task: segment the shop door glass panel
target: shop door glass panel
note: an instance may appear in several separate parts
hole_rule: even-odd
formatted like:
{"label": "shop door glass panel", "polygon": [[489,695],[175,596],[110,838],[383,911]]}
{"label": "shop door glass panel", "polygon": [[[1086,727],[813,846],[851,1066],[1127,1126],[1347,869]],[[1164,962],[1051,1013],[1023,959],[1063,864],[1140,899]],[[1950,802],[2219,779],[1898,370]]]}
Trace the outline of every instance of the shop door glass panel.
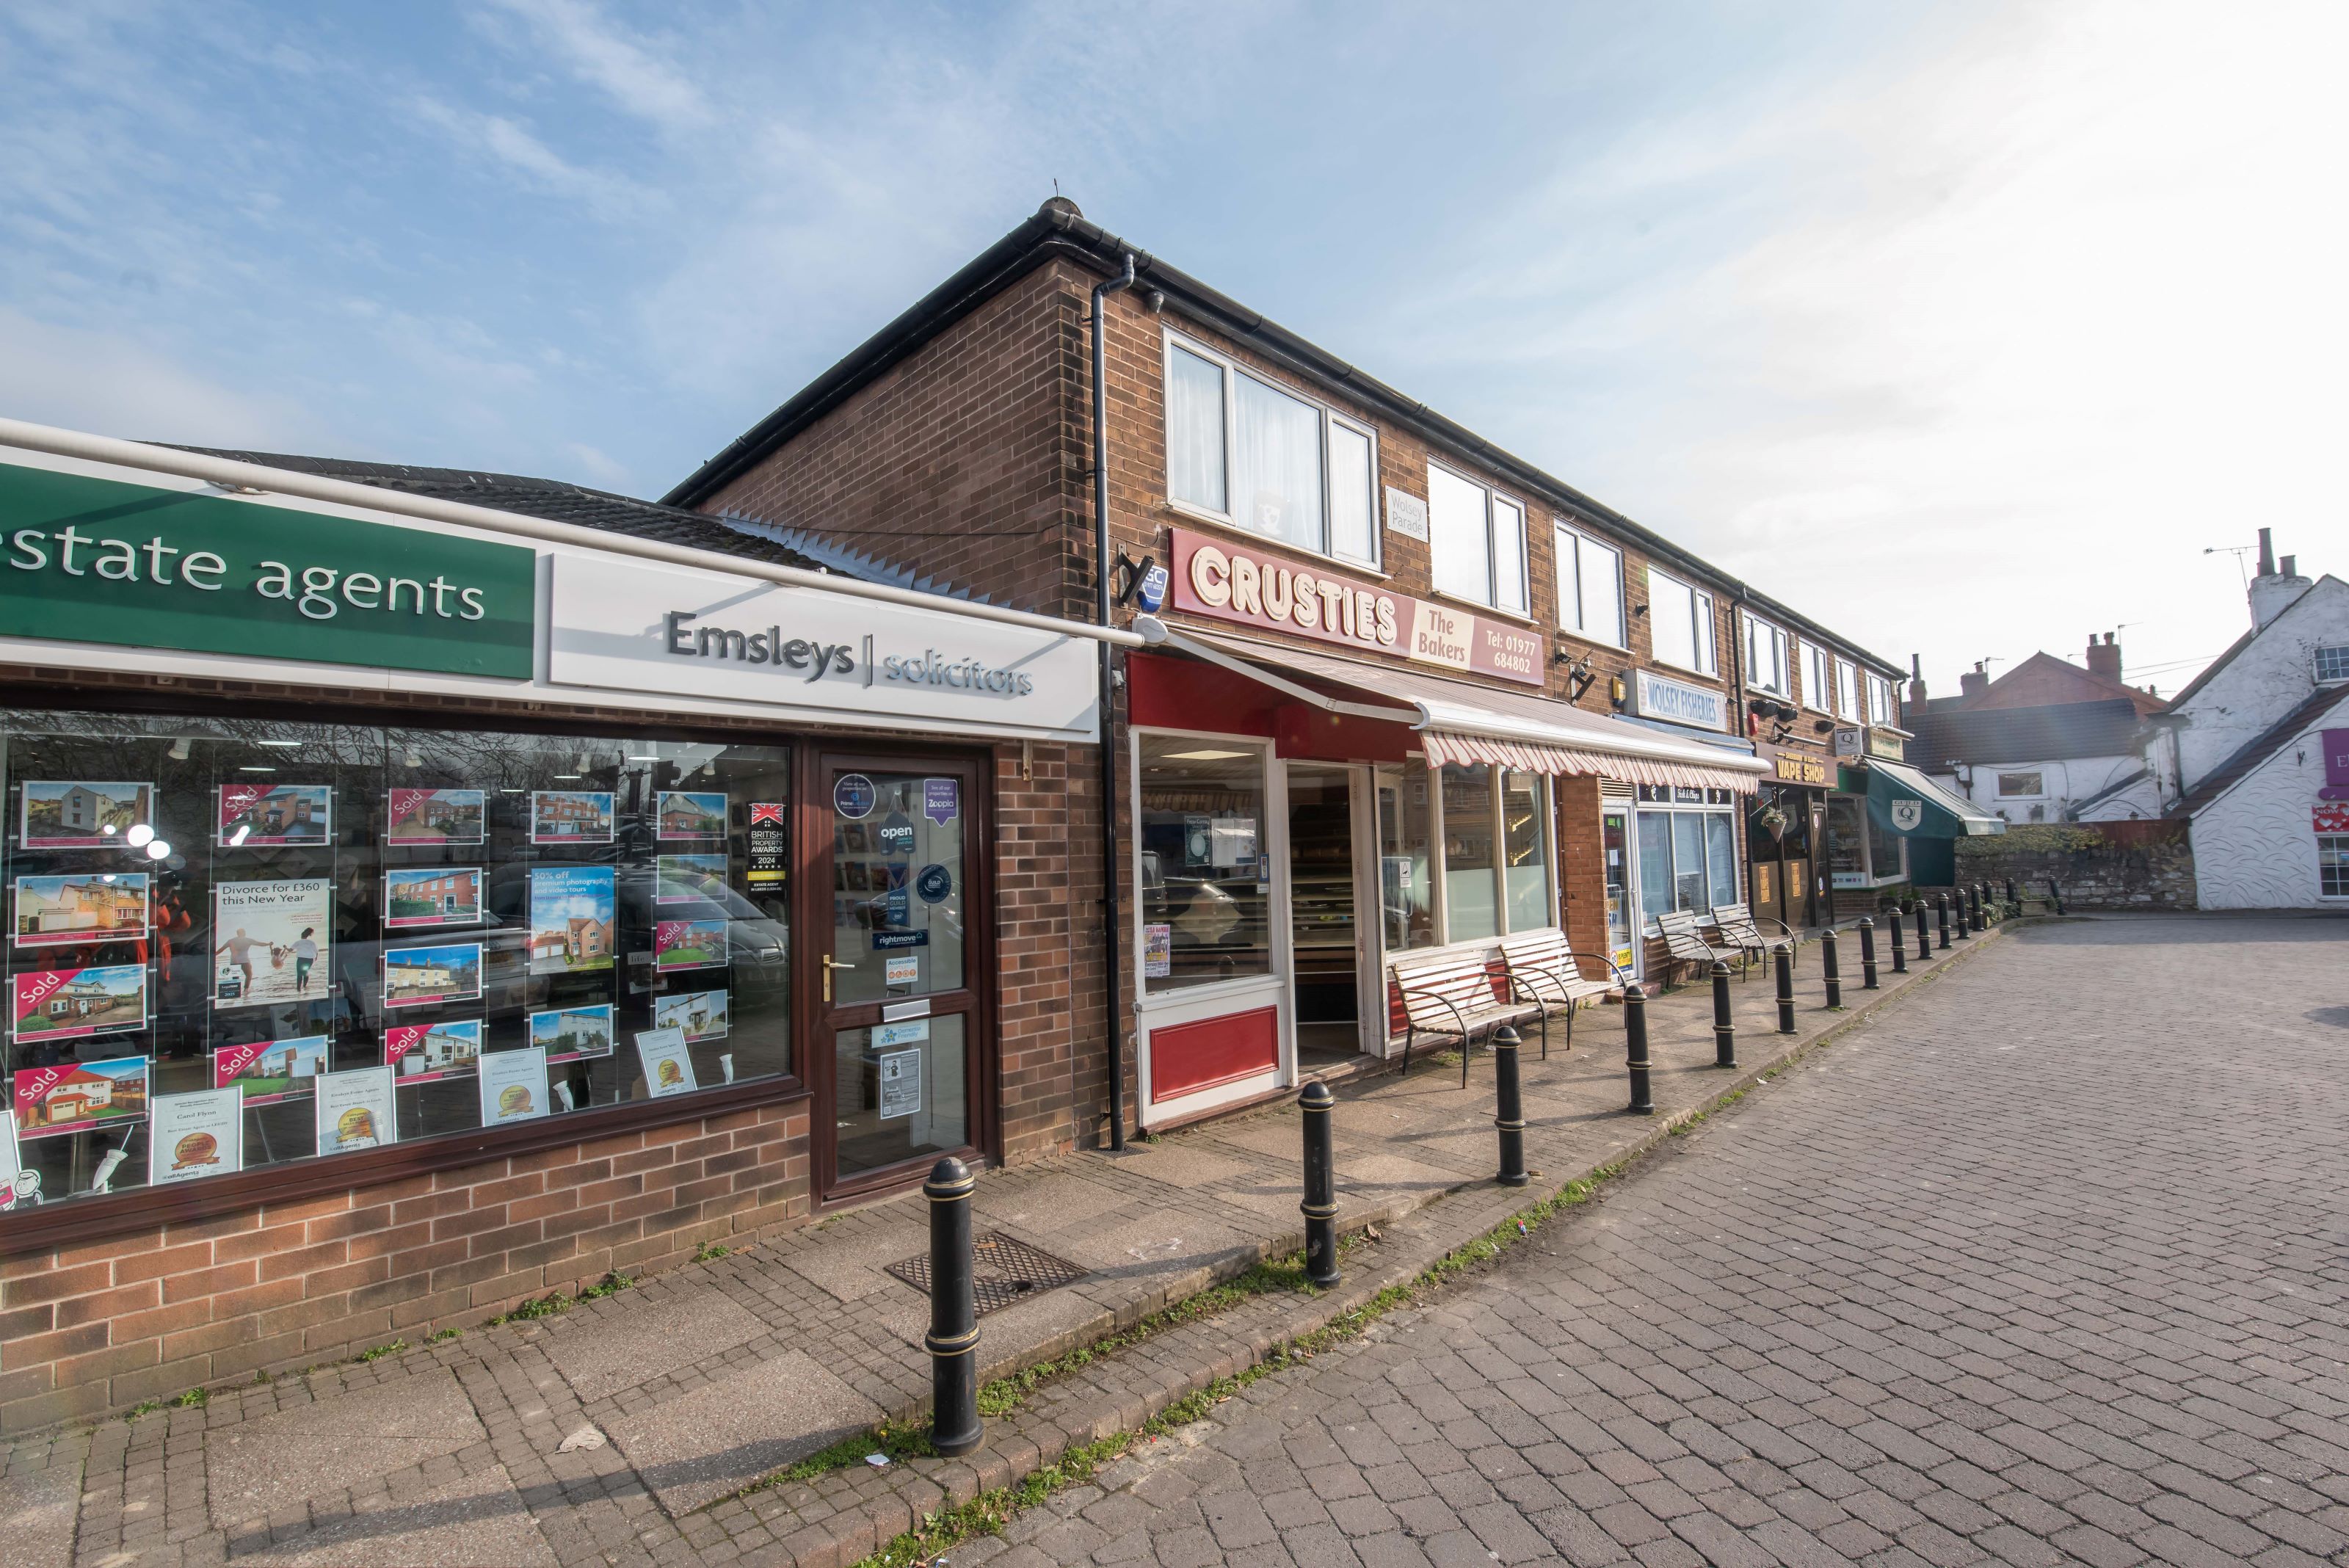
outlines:
{"label": "shop door glass panel", "polygon": [[1359,1041],[1358,972],[1350,771],[1343,767],[1290,765],[1288,778],[1292,966],[1299,1057],[1307,1061],[1340,1060],[1356,1054]]}
{"label": "shop door glass panel", "polygon": [[843,1179],[921,1158],[935,1158],[972,1143],[965,1019],[957,1014],[837,1031],[835,1037],[835,1131],[838,1174]]}
{"label": "shop door glass panel", "polygon": [[1614,963],[1628,972],[1633,969],[1636,957],[1631,923],[1630,864],[1629,838],[1629,814],[1622,810],[1606,810],[1601,815],[1609,950]]}
{"label": "shop door glass panel", "polygon": [[1671,813],[1643,811],[1637,814],[1640,893],[1642,923],[1672,910],[1673,890],[1671,873]]}
{"label": "shop door glass panel", "polygon": [[960,778],[930,774],[845,773],[833,781],[834,946],[835,968],[833,1002],[840,1006],[959,990],[966,985],[964,946],[965,842]]}
{"label": "shop door glass panel", "polygon": [[1412,769],[1406,778],[1382,781],[1378,790],[1381,894],[1385,943],[1390,952],[1435,946],[1427,775],[1423,769]]}
{"label": "shop door glass panel", "polygon": [[1547,853],[1547,794],[1545,778],[1541,774],[1510,771],[1504,774],[1502,794],[1508,929],[1514,933],[1544,929],[1556,923],[1550,909]]}

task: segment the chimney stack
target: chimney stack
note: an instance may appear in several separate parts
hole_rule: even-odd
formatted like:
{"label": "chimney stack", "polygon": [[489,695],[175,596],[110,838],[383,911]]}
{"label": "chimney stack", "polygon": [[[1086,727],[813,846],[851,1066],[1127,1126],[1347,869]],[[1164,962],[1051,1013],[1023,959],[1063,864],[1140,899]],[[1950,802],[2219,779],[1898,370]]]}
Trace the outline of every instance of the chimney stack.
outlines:
{"label": "chimney stack", "polygon": [[1961,700],[1966,701],[1977,699],[1985,693],[1990,683],[1985,661],[1978,661],[1972,670],[1961,675]]}
{"label": "chimney stack", "polygon": [[2086,651],[2086,666],[2091,672],[2116,682],[2121,680],[2122,664],[2121,651],[2116,643],[2116,633],[2106,632],[2100,642],[2095,634],[2091,635]]}
{"label": "chimney stack", "polygon": [[1914,711],[1921,712],[1927,702],[1927,685],[1921,672],[1921,657],[1912,652],[1912,678],[1908,691],[1907,702]]}
{"label": "chimney stack", "polygon": [[2260,528],[2260,573],[2249,585],[2248,598],[2254,630],[2264,628],[2311,587],[2310,580],[2296,574],[2296,556],[2283,556],[2280,569],[2271,548],[2271,529]]}

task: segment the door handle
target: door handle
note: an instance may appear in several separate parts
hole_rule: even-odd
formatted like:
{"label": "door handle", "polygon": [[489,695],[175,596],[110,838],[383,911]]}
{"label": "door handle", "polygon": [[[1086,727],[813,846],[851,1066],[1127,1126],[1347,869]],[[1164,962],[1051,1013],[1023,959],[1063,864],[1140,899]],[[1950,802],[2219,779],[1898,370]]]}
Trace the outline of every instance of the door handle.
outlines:
{"label": "door handle", "polygon": [[857,965],[839,962],[829,955],[825,955],[820,960],[823,967],[823,1000],[828,1003],[833,997],[833,970],[854,970]]}

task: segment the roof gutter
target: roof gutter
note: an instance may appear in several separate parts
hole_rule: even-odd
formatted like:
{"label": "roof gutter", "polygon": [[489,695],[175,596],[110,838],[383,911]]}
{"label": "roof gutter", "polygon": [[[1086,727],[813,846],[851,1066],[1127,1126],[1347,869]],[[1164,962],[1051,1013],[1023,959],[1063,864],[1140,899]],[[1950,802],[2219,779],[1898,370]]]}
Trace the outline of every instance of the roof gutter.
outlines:
{"label": "roof gutter", "polygon": [[0,444],[57,456],[107,463],[199,481],[233,492],[278,493],[568,546],[961,616],[1125,647],[1143,646],[1148,639],[1138,632],[1100,627],[679,545],[508,512],[169,448],[0,417]]}

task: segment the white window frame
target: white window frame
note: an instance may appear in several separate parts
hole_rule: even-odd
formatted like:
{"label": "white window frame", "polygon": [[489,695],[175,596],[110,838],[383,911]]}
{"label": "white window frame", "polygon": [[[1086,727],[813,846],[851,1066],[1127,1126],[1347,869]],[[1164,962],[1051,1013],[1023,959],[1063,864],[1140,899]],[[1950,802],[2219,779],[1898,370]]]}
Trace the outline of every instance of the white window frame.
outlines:
{"label": "white window frame", "polygon": [[[1642,940],[1661,934],[1658,918],[1646,912],[1647,886],[1640,870],[1642,846],[1640,816],[1643,815],[1721,815],[1728,819],[1732,847],[1731,877],[1737,902],[1750,901],[1749,848],[1744,827],[1744,809],[1733,794],[1728,804],[1683,802],[1675,798],[1662,801],[1640,799],[1637,788],[1630,804],[1631,831],[1627,849],[1631,857],[1632,878],[1629,890],[1637,910],[1636,929]],[[1678,853],[1668,836],[1666,845],[1667,859]],[[1677,866],[1667,876],[1677,877]],[[1711,880],[1709,862],[1706,870],[1708,884]]]}
{"label": "white window frame", "polygon": [[[1783,699],[1792,697],[1795,639],[1782,628],[1748,612],[1741,611],[1746,668],[1746,684],[1749,689],[1768,693]],[[1765,634],[1775,652],[1778,670],[1775,684],[1760,677],[1755,647],[1757,634]]]}
{"label": "white window frame", "polygon": [[1897,703],[1894,694],[1894,683],[1891,679],[1871,671],[1863,671],[1867,702],[1867,722],[1873,725],[1890,725],[1896,722]]}
{"label": "white window frame", "polygon": [[[1530,511],[1523,500],[1477,480],[1456,466],[1431,459],[1427,466],[1481,492],[1484,499],[1487,583],[1485,598],[1478,599],[1431,586],[1434,597],[1475,604],[1501,617],[1524,621],[1532,621],[1529,544]],[[1499,604],[1499,553],[1495,547],[1496,502],[1512,507],[1517,513],[1519,586],[1525,607],[1522,610]],[[1431,584],[1434,576],[1433,556],[1439,544],[1431,516]],[[1431,512],[1433,506],[1431,483]]]}
{"label": "white window frame", "polygon": [[[1624,553],[1619,546],[1558,520],[1554,523],[1558,628],[1585,640],[1620,649],[1628,647],[1627,608]],[[1579,624],[1582,618],[1581,585],[1583,564],[1581,546],[1586,544],[1609,552],[1614,559],[1616,624],[1611,636]],[[1566,566],[1570,551],[1574,564],[1574,581],[1569,591]],[[1567,614],[1571,602],[1575,621],[1569,625]]]}
{"label": "white window frame", "polygon": [[[1717,616],[1717,602],[1713,593],[1675,576],[1652,564],[1647,567],[1652,659],[1656,662],[1716,679],[1719,671]],[[1689,594],[1693,646],[1690,656],[1697,662],[1685,662],[1654,649],[1654,603],[1666,587]]]}
{"label": "white window frame", "polygon": [[[2026,772],[2005,773],[1993,771],[1995,798],[2002,800],[2043,800],[2048,798],[2044,769],[2033,769]],[[2035,780],[2040,787],[2034,790],[2009,791],[2005,786],[2009,778]]]}
{"label": "white window frame", "polygon": [[1833,715],[1833,658],[1826,647],[1815,641],[1804,640],[1799,645],[1801,651],[1802,688],[1801,705],[1807,710],[1827,715]]}
{"label": "white window frame", "polygon": [[[1433,948],[1409,950],[1415,955],[1449,947],[1454,942],[1449,921],[1450,875],[1443,850],[1447,839],[1441,769],[1429,767],[1423,753],[1412,753],[1406,765],[1427,774],[1429,788],[1429,826],[1434,850],[1430,858],[1437,939]],[[1505,773],[1512,771],[1499,763],[1488,765],[1488,811],[1493,837],[1495,865],[1491,867],[1500,931],[1494,936],[1461,939],[1464,942],[1495,943],[1506,937],[1522,933],[1509,928],[1506,872],[1506,836],[1502,803]],[[1558,917],[1560,890],[1554,776],[1543,774],[1541,815],[1546,871],[1545,907],[1550,918],[1546,925],[1526,928],[1530,930],[1561,929]]]}
{"label": "white window frame", "polygon": [[[2313,649],[2312,654],[2312,676],[2316,683],[2322,685],[2349,680],[2349,645],[2320,645]],[[2328,661],[2332,666],[2332,673],[2327,672]]]}
{"label": "white window frame", "polygon": [[1836,717],[1857,723],[1862,718],[1858,668],[1854,661],[1837,657],[1834,661]]}
{"label": "white window frame", "polygon": [[2326,852],[2328,840],[2337,840],[2341,847],[2333,852],[2339,853],[2349,850],[2349,835],[2332,833],[2320,833],[2313,836],[2316,838],[2318,883],[2317,895],[2321,899],[2331,900],[2349,899],[2349,886],[2340,892],[2329,892],[2324,889],[2323,856]]}
{"label": "white window frame", "polygon": [[[1174,511],[1226,528],[1262,544],[1305,553],[1376,576],[1384,576],[1380,444],[1376,427],[1340,412],[1319,399],[1239,362],[1229,355],[1171,329],[1162,332],[1162,428],[1166,444],[1167,505]],[[1316,410],[1320,416],[1321,509],[1319,548],[1272,536],[1247,525],[1229,509],[1236,493],[1232,467],[1237,449],[1237,379],[1243,377]],[[1223,371],[1224,481],[1226,509],[1219,511],[1172,495],[1173,441],[1171,398],[1163,393],[1174,380],[1174,355],[1179,348],[1217,366]],[[1331,549],[1333,463],[1331,427],[1340,426],[1369,441],[1371,560],[1340,554]]]}

